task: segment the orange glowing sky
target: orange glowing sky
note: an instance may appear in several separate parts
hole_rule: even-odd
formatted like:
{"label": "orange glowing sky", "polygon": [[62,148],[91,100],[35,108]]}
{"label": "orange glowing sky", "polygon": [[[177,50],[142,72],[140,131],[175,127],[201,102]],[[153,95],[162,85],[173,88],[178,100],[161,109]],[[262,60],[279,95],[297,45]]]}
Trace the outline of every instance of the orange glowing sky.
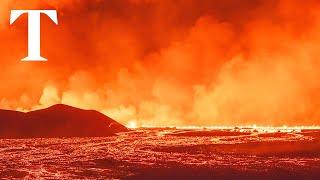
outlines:
{"label": "orange glowing sky", "polygon": [[[30,0],[1,0],[0,5],[0,36],[1,64],[0,108],[26,111],[45,107],[58,103],[62,103],[86,109],[95,109],[125,124],[136,125],[168,126],[173,125],[248,125],[252,124],[273,126],[284,125],[320,125],[320,10],[320,2],[315,0],[229,0],[223,1],[211,0],[57,0],[53,2],[49,0],[38,1]],[[59,25],[55,25],[46,17],[42,16],[42,55],[50,60],[45,63],[26,63],[19,60],[27,55],[27,17],[20,18],[13,26],[9,26],[10,9],[58,9]]]}

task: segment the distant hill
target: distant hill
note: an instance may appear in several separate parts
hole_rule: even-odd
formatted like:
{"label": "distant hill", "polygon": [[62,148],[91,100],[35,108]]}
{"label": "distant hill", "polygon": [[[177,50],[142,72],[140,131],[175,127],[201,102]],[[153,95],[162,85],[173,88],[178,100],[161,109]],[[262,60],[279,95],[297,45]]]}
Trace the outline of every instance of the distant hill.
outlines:
{"label": "distant hill", "polygon": [[5,110],[0,110],[0,138],[25,138],[48,137],[91,137],[110,136],[115,135],[115,133],[128,131],[128,129],[114,120],[97,111],[91,110],[84,110],[65,105],[59,104],[50,107],[46,109],[39,110],[25,113],[21,112]]}

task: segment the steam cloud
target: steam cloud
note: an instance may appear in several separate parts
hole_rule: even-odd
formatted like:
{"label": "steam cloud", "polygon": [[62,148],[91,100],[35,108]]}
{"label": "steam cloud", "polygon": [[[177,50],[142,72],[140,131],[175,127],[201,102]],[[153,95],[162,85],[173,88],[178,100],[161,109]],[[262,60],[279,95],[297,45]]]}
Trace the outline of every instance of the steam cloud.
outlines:
{"label": "steam cloud", "polygon": [[[320,75],[319,47],[320,41],[320,2],[311,0],[242,0],[237,1],[189,0],[89,0],[29,1],[5,0],[0,2],[0,33],[1,65],[0,108],[13,109],[24,111],[45,107],[58,103],[62,103],[88,109],[96,109],[125,124],[135,122],[139,125],[165,126],[172,125],[249,125],[253,124],[264,125],[319,125]],[[33,8],[58,9],[60,25],[55,27],[47,18],[42,17],[42,54],[50,60],[46,63],[24,63],[19,61],[27,53],[27,38],[26,17],[19,19],[13,27],[8,24],[10,9]]]}

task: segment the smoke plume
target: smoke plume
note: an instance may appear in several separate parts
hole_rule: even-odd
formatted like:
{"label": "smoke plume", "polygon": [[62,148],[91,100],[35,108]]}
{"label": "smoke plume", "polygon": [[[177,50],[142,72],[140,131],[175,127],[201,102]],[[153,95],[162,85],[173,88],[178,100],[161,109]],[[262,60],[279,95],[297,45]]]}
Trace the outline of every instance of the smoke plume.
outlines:
{"label": "smoke plume", "polygon": [[[3,0],[0,4],[0,36],[1,64],[0,108],[28,111],[62,103],[86,109],[95,109],[125,124],[135,123],[139,125],[168,126],[201,125],[205,126],[218,125],[320,125],[320,83],[318,79],[320,75],[319,47],[320,41],[320,2],[313,0],[229,0],[223,1],[205,0],[81,0],[33,1]],[[45,63],[28,63],[19,61],[27,54],[27,16],[22,16],[14,25],[9,26],[10,9],[58,9],[59,25],[55,25],[46,17],[42,16],[42,55],[50,60]]]}

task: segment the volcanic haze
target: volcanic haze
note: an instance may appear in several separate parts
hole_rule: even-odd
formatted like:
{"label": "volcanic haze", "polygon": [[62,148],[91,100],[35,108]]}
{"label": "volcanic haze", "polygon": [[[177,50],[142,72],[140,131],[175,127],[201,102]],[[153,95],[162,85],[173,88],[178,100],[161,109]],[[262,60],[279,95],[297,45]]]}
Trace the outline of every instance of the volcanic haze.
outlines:
{"label": "volcanic haze", "polygon": [[[95,109],[124,124],[132,124],[150,126],[176,126],[199,125],[203,126],[222,125],[249,125],[253,124],[273,126],[286,125],[294,126],[305,125],[320,125],[320,81],[320,59],[320,2],[315,0],[227,0],[223,1],[211,0],[80,0],[33,1],[2,0],[0,4],[0,64],[1,68],[0,109],[8,109],[26,111],[42,108],[61,103],[87,109]],[[31,63],[19,61],[27,54],[27,16],[20,17],[13,26],[9,26],[9,17],[11,9],[57,9],[59,18],[59,26],[54,25],[47,17],[42,16],[42,54],[50,61],[43,63]]]}

